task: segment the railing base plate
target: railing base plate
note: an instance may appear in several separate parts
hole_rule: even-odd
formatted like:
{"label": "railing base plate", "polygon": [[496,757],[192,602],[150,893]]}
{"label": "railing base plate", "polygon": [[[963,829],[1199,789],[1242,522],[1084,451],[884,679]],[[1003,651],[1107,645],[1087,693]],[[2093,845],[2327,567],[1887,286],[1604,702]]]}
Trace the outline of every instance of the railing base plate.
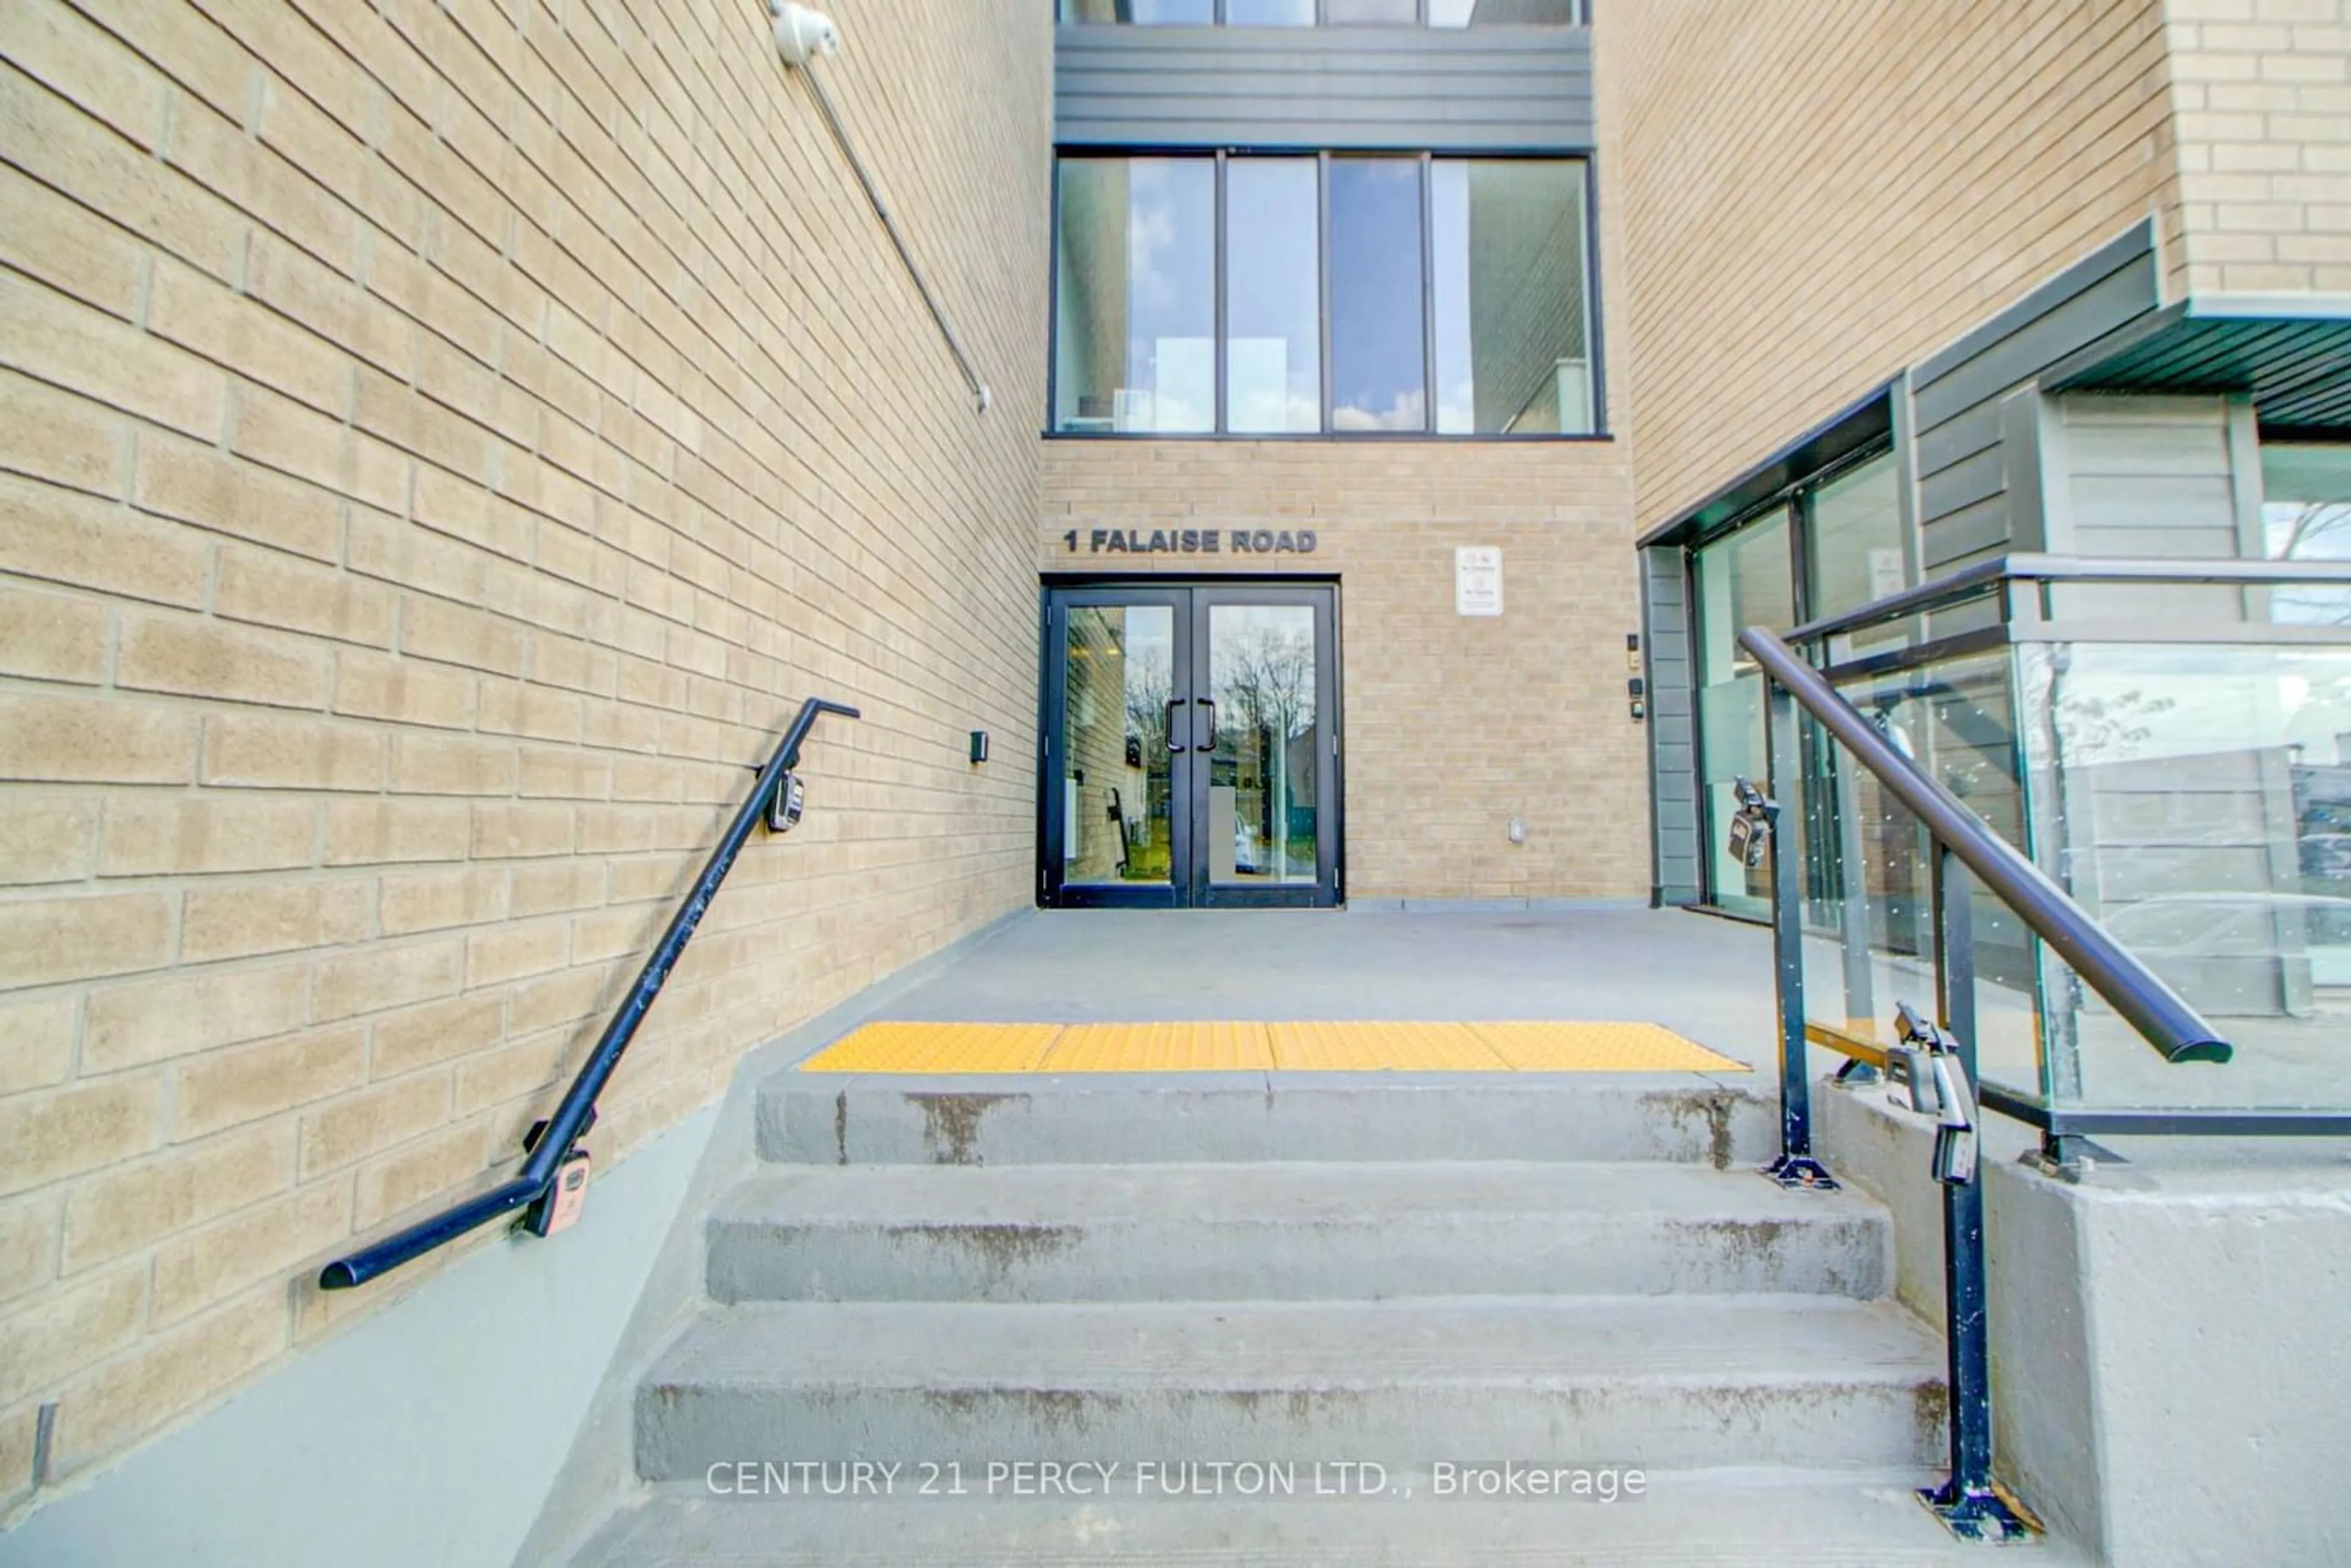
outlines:
{"label": "railing base plate", "polygon": [[1785,1188],[1826,1191],[1840,1190],[1840,1185],[1819,1161],[1808,1155],[1782,1155],[1761,1172]]}
{"label": "railing base plate", "polygon": [[1990,1544],[2020,1543],[2030,1540],[2039,1532],[2039,1524],[1991,1489],[1959,1488],[1955,1483],[1946,1482],[1942,1487],[1920,1489],[1917,1494],[1920,1501],[1959,1540]]}

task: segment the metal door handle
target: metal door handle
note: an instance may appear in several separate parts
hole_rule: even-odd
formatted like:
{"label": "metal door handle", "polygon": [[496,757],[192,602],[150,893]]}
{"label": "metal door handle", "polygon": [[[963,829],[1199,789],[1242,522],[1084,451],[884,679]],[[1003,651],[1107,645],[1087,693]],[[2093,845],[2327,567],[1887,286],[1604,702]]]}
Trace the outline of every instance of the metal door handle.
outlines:
{"label": "metal door handle", "polygon": [[1207,737],[1204,742],[1198,738],[1196,733],[1193,743],[1196,748],[1213,752],[1217,747],[1217,717],[1216,702],[1211,698],[1195,698],[1196,705],[1207,709]]}
{"label": "metal door handle", "polygon": [[1167,751],[1172,754],[1182,753],[1187,748],[1178,740],[1176,721],[1176,710],[1185,701],[1181,698],[1171,698],[1166,701],[1163,716]]}

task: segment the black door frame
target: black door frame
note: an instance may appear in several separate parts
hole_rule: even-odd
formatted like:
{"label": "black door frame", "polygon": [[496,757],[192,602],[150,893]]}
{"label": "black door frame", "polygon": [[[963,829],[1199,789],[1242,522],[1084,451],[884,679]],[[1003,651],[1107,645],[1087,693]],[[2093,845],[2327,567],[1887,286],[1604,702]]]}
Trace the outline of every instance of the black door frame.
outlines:
{"label": "black door frame", "polygon": [[[1344,901],[1343,771],[1340,604],[1337,580],[1321,578],[1137,578],[1057,576],[1044,579],[1040,599],[1040,739],[1037,784],[1038,903],[1043,907],[1329,907]],[[1192,687],[1207,647],[1210,608],[1217,604],[1305,604],[1314,609],[1321,656],[1316,672],[1317,715],[1327,716],[1316,802],[1317,879],[1311,883],[1251,887],[1209,882],[1207,855],[1193,852],[1206,839],[1209,795],[1192,745],[1206,695]],[[1182,721],[1186,748],[1171,767],[1170,881],[1166,884],[1063,883],[1064,810],[1061,748],[1065,746],[1067,612],[1071,607],[1102,603],[1169,605],[1174,612],[1174,670],[1185,693]]]}
{"label": "black door frame", "polygon": [[[1042,697],[1038,790],[1039,903],[1046,907],[1176,908],[1188,904],[1190,890],[1174,873],[1187,863],[1192,814],[1176,808],[1185,794],[1174,780],[1184,769],[1171,761],[1169,834],[1170,880],[1165,883],[1063,883],[1066,804],[1062,788],[1062,751],[1066,744],[1067,612],[1090,605],[1165,606],[1171,616],[1171,690],[1186,687],[1191,668],[1192,599],[1186,584],[1129,581],[1048,584],[1043,596]],[[1193,725],[1189,701],[1184,700],[1180,726],[1187,737]]]}

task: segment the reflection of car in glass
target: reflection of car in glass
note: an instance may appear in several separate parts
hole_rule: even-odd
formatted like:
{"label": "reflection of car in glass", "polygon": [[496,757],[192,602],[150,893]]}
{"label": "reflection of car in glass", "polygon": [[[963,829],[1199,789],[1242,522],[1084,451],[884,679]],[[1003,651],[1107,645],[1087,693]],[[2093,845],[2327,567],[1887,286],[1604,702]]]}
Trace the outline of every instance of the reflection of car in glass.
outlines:
{"label": "reflection of car in glass", "polygon": [[1235,866],[1237,873],[1256,873],[1260,870],[1258,861],[1255,835],[1245,821],[1237,821],[1235,824]]}

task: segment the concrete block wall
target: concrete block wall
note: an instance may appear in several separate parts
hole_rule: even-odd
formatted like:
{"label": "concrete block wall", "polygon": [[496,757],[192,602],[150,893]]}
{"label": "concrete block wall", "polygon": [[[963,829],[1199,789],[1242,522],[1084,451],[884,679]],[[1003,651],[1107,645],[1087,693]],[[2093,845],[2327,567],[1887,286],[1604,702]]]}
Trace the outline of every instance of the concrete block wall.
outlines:
{"label": "concrete block wall", "polygon": [[1595,16],[1596,77],[1627,94],[1622,158],[1633,171],[1623,205],[1639,517],[1644,529],[1664,522],[2152,212],[2174,263],[2180,222],[2162,0],[2018,7],[1988,0],[1838,0],[1801,9],[1680,2],[1601,6]]}
{"label": "concrete block wall", "polygon": [[[2059,1180],[2019,1157],[2034,1143],[2031,1130],[1996,1116],[1986,1119],[1981,1155],[1995,1474],[2066,1544],[2109,1568],[2189,1568],[2209,1563],[2335,1563],[2351,1551],[2351,1520],[2335,1501],[2335,1458],[2351,1438],[2351,1356],[2333,1332],[2351,1217],[2336,1151],[2306,1139],[2252,1140],[2216,1149],[2219,1139],[2126,1140],[2126,1160]],[[1939,1196],[1929,1172],[1933,1124],[1876,1086],[1848,1090],[1820,1080],[1813,1090],[1817,1149],[1839,1178],[1885,1202],[1893,1218],[1896,1297],[1934,1324],[1943,1320],[1944,1244]],[[2247,1320],[2250,1301],[2296,1302],[2299,1310],[2266,1313],[2257,1332]]]}
{"label": "concrete block wall", "polygon": [[2343,0],[2166,0],[2163,9],[2178,112],[2178,157],[2185,226],[2184,287],[2199,292],[2351,292],[2351,5]]}
{"label": "concrete block wall", "polygon": [[[54,1476],[68,1480],[408,1286],[320,1298],[307,1279],[347,1239],[504,1167],[586,1045],[799,698],[818,692],[864,706],[862,726],[827,723],[809,753],[810,818],[787,843],[753,843],[610,1092],[591,1147],[609,1163],[716,1096],[745,1050],[1030,895],[1038,434],[1044,368],[1051,18],[1024,1],[833,0],[849,47],[819,68],[998,400],[980,415],[808,95],[776,59],[758,0],[22,0],[0,9],[0,1509],[26,1497],[37,1407],[59,1402]],[[964,732],[993,731],[993,762],[967,765]]]}

